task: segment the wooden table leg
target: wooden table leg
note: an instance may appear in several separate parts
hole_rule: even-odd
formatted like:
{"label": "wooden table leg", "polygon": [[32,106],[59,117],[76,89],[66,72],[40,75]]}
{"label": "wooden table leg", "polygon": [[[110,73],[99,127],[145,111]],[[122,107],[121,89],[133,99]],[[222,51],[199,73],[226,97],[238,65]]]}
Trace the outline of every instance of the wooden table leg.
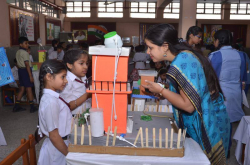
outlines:
{"label": "wooden table leg", "polygon": [[158,112],[159,106],[159,101],[158,98],[156,102],[157,102],[156,112]]}
{"label": "wooden table leg", "polygon": [[132,102],[131,107],[132,105],[132,111],[134,111],[135,98],[132,98]]}

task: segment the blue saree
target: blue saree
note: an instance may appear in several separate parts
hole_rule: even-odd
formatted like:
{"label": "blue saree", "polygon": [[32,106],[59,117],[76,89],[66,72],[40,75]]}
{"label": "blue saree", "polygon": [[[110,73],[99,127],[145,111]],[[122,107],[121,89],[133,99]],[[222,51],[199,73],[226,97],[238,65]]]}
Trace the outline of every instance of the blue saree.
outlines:
{"label": "blue saree", "polygon": [[187,129],[187,134],[199,144],[204,152],[210,160],[211,164],[220,164],[218,165],[226,164],[226,157],[228,152],[230,133],[230,121],[224,104],[224,100],[222,95],[215,100],[212,100],[211,97],[206,80],[205,74],[202,66],[197,57],[192,53],[188,51],[184,51],[179,53],[173,61],[167,74],[168,78],[172,80],[169,88],[172,92],[179,93],[179,88],[183,91],[189,99],[195,108],[195,110],[193,113],[189,113],[177,108],[178,107],[173,106],[174,117],[179,127],[183,129]]}

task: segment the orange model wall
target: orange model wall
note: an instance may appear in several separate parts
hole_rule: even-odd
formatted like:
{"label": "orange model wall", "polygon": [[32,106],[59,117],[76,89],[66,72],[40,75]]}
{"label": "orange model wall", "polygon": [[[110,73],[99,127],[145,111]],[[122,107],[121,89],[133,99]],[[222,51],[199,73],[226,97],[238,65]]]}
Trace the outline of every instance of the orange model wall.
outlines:
{"label": "orange model wall", "polygon": [[[96,91],[94,91],[95,84],[92,80],[92,107],[95,108],[97,107],[95,96],[95,92],[96,92],[98,103],[99,108],[103,108],[104,114],[104,128],[106,132],[108,128],[111,124],[111,117],[112,105],[113,95],[112,91],[113,89],[113,85],[112,81],[114,81],[115,60],[115,56],[108,56],[98,55],[100,56],[92,55],[92,78],[94,81],[95,63],[96,57],[97,57],[96,70],[96,75],[95,80],[98,81],[103,81],[102,86],[102,91],[100,92],[101,82],[96,82]],[[116,121],[114,120],[115,112],[113,115],[112,131],[114,131],[115,126],[117,126],[117,133],[126,133],[127,119],[127,103],[128,105],[127,96],[127,91],[126,93],[127,85],[125,82],[127,82],[128,72],[128,57],[121,56],[119,59],[117,71],[117,75],[115,97],[115,105],[117,117]],[[106,81],[110,81],[109,86],[109,92],[108,90]],[[120,81],[125,83],[119,84]],[[121,86],[121,91],[119,90]]]}
{"label": "orange model wall", "polygon": [[[113,132],[116,125],[117,127],[117,133],[126,133],[127,119],[127,105],[128,103],[127,98],[127,94],[115,94],[115,103],[117,118],[116,122],[114,119],[115,112],[114,114],[113,112],[112,125],[112,130]],[[109,126],[111,126],[111,118],[112,104],[112,100],[113,96],[112,93],[107,94],[103,94],[97,93],[97,97],[99,108],[103,108],[104,114],[104,127],[105,131],[107,131]],[[95,98],[95,94],[92,94],[92,108],[96,108],[97,107]]]}

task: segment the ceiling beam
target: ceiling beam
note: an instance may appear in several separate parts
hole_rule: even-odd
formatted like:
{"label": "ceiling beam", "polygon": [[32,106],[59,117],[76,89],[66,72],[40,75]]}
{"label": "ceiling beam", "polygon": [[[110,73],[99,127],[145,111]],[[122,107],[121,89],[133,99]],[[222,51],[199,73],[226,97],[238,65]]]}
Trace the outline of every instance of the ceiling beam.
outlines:
{"label": "ceiling beam", "polygon": [[172,2],[174,0],[157,0],[157,7],[160,8],[165,8],[168,4]]}

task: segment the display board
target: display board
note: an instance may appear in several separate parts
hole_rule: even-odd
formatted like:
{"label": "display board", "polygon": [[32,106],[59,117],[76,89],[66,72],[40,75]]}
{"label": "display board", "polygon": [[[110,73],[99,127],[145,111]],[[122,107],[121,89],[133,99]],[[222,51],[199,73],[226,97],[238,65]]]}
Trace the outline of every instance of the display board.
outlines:
{"label": "display board", "polygon": [[246,39],[247,29],[247,25],[242,25],[224,24],[220,25],[216,24],[202,24],[201,27],[203,30],[203,37],[202,44],[205,45],[213,44],[214,39],[213,37],[216,31],[220,30],[221,29],[225,29],[230,30],[233,36],[233,44],[235,44],[237,39],[242,37],[244,46],[246,45]]}
{"label": "display board", "polygon": [[45,19],[46,39],[46,44],[51,44],[53,39],[58,39],[59,41],[59,34],[61,30],[61,20],[57,19],[54,19],[50,17],[46,17]]}
{"label": "display board", "polygon": [[10,15],[10,28],[11,34],[10,32],[11,40],[11,45],[18,45],[18,38],[22,36],[26,37],[29,39],[29,43],[30,45],[34,45],[37,44],[36,41],[39,37],[39,19],[38,14],[31,12],[30,12],[23,10],[18,9],[14,7],[9,7]]}

